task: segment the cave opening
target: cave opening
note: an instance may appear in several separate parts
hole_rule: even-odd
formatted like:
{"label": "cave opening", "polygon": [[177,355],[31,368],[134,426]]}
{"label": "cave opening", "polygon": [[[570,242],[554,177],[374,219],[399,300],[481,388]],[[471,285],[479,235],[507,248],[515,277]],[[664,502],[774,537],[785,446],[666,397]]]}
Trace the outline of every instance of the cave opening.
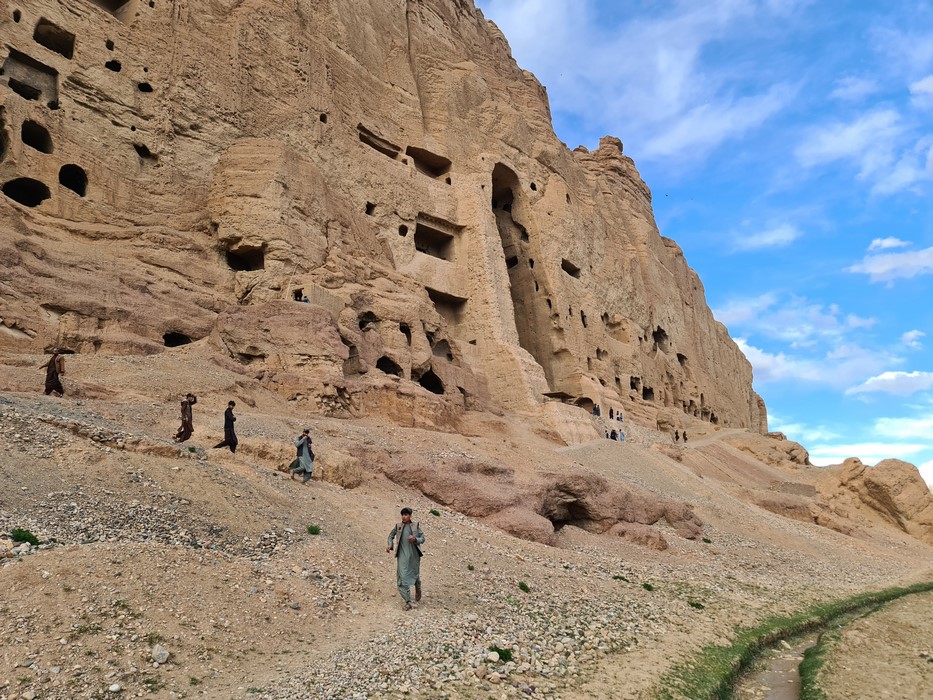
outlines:
{"label": "cave opening", "polygon": [[85,170],[76,164],[66,164],[61,167],[59,173],[59,183],[63,186],[82,197],[85,197],[88,181]]}
{"label": "cave opening", "polygon": [[22,205],[32,208],[36,207],[52,195],[48,187],[40,181],[30,178],[23,177],[9,181],[3,185],[2,190],[3,194]]}
{"label": "cave opening", "polygon": [[24,144],[42,153],[49,154],[53,152],[53,143],[49,131],[42,125],[32,120],[26,120],[22,123],[21,130],[21,139]]}
{"label": "cave opening", "polygon": [[263,270],[265,265],[265,251],[263,246],[253,247],[244,246],[234,250],[232,249],[227,249],[225,254],[228,267],[235,271],[254,271]]}
{"label": "cave opening", "polygon": [[175,331],[167,331],[163,336],[163,342],[165,347],[177,347],[191,343],[192,339],[188,335]]}
{"label": "cave opening", "polygon": [[381,356],[376,363],[376,368],[386,374],[398,377],[403,377],[403,372],[401,366],[387,356]]}
{"label": "cave opening", "polygon": [[438,395],[442,395],[445,393],[444,386],[440,378],[429,368],[428,370],[419,376],[417,380],[418,384],[430,392]]}
{"label": "cave opening", "polygon": [[59,27],[45,18],[41,18],[35,28],[33,36],[34,41],[48,49],[61,55],[68,59],[73,57],[75,42],[75,35]]}

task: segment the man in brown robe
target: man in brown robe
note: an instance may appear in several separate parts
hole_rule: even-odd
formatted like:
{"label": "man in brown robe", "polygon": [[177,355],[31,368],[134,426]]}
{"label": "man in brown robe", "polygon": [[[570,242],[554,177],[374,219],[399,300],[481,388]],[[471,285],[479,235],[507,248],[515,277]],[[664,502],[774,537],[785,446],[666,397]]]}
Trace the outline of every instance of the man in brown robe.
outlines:
{"label": "man in brown robe", "polygon": [[193,419],[192,406],[197,403],[197,399],[190,391],[181,402],[181,408],[180,413],[181,421],[181,425],[173,439],[177,442],[183,442],[189,439],[193,432]]}
{"label": "man in brown robe", "polygon": [[46,368],[45,391],[45,395],[55,394],[57,396],[63,396],[64,392],[63,386],[61,382],[61,378],[64,374],[64,361],[59,348],[55,348],[49,361],[39,368]]}

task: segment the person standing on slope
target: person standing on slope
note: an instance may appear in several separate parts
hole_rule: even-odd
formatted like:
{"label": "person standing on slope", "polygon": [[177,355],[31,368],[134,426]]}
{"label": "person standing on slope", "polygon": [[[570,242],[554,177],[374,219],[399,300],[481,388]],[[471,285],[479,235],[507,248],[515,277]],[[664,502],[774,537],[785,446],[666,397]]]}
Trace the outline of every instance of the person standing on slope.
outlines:
{"label": "person standing on slope", "polygon": [[174,438],[176,442],[183,442],[189,439],[193,433],[193,415],[192,406],[198,402],[196,396],[189,392],[182,400],[180,406],[180,414],[181,424]]}
{"label": "person standing on slope", "polygon": [[310,434],[310,429],[306,428],[302,433],[295,441],[295,446],[297,449],[297,458],[293,463],[291,470],[291,479],[294,480],[296,473],[303,472],[302,484],[306,484],[311,479],[313,472],[314,453],[311,447],[312,441]]}
{"label": "person standing on slope", "polygon": [[44,393],[47,395],[54,394],[59,397],[63,396],[64,391],[61,378],[64,374],[64,358],[62,357],[60,348],[54,348],[51,357],[48,362],[40,367],[47,370],[46,375]]}
{"label": "person standing on slope", "polygon": [[412,603],[410,587],[415,586],[415,602],[420,602],[422,595],[420,572],[420,560],[423,554],[419,546],[425,542],[425,537],[420,527],[420,523],[411,523],[412,509],[404,506],[401,510],[401,523],[395,525],[388,535],[386,553],[394,551],[397,562],[397,583],[398,591],[405,603],[403,610],[412,610]]}
{"label": "person standing on slope", "polygon": [[231,452],[235,454],[238,443],[238,439],[235,433],[234,425],[236,418],[233,413],[236,404],[232,400],[228,402],[228,406],[224,414],[224,440],[213,447],[216,448],[229,447]]}

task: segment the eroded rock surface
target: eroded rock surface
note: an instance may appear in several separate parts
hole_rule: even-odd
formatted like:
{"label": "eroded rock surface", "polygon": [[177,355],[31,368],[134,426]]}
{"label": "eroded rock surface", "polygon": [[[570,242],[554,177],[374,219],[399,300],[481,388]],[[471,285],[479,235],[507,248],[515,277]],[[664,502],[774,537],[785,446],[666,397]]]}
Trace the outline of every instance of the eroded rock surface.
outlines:
{"label": "eroded rock surface", "polygon": [[[378,410],[406,412],[413,400],[395,389],[403,384],[425,396],[424,418],[474,407],[533,410],[549,397],[589,409],[595,403],[653,421],[657,409],[716,424],[766,431],[765,405],[751,388],[751,367],[707,307],[701,283],[674,242],[660,236],[653,218],[650,192],[616,138],[606,137],[596,150],[569,149],[553,134],[545,89],[512,60],[505,38],[468,0],[397,3],[329,0],[305,9],[268,1],[168,3],[27,0],[2,4],[0,64],[0,254],[7,265],[0,296],[0,349],[33,353],[57,344],[77,353],[151,354],[206,338],[230,358],[265,373],[270,385],[294,395],[303,381],[330,402],[339,383],[341,408],[358,415]],[[556,425],[551,428],[578,441],[590,435]],[[401,409],[386,406],[399,393]]]}

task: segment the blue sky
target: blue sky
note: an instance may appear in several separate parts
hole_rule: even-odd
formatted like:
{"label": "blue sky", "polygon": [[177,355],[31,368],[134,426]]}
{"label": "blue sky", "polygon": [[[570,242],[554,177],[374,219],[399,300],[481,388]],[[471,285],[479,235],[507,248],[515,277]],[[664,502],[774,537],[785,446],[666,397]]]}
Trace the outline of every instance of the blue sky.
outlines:
{"label": "blue sky", "polygon": [[756,389],[768,404],[771,427],[806,445],[815,464],[831,464],[853,455],[870,464],[891,456],[914,463],[933,485],[933,77],[933,1],[736,0],[477,0],[477,4],[505,33],[517,61],[547,86],[557,135],[570,146],[596,147],[602,134],[618,135],[653,193],[655,214],[662,234],[677,240],[705,284],[709,304],[754,365]]}

